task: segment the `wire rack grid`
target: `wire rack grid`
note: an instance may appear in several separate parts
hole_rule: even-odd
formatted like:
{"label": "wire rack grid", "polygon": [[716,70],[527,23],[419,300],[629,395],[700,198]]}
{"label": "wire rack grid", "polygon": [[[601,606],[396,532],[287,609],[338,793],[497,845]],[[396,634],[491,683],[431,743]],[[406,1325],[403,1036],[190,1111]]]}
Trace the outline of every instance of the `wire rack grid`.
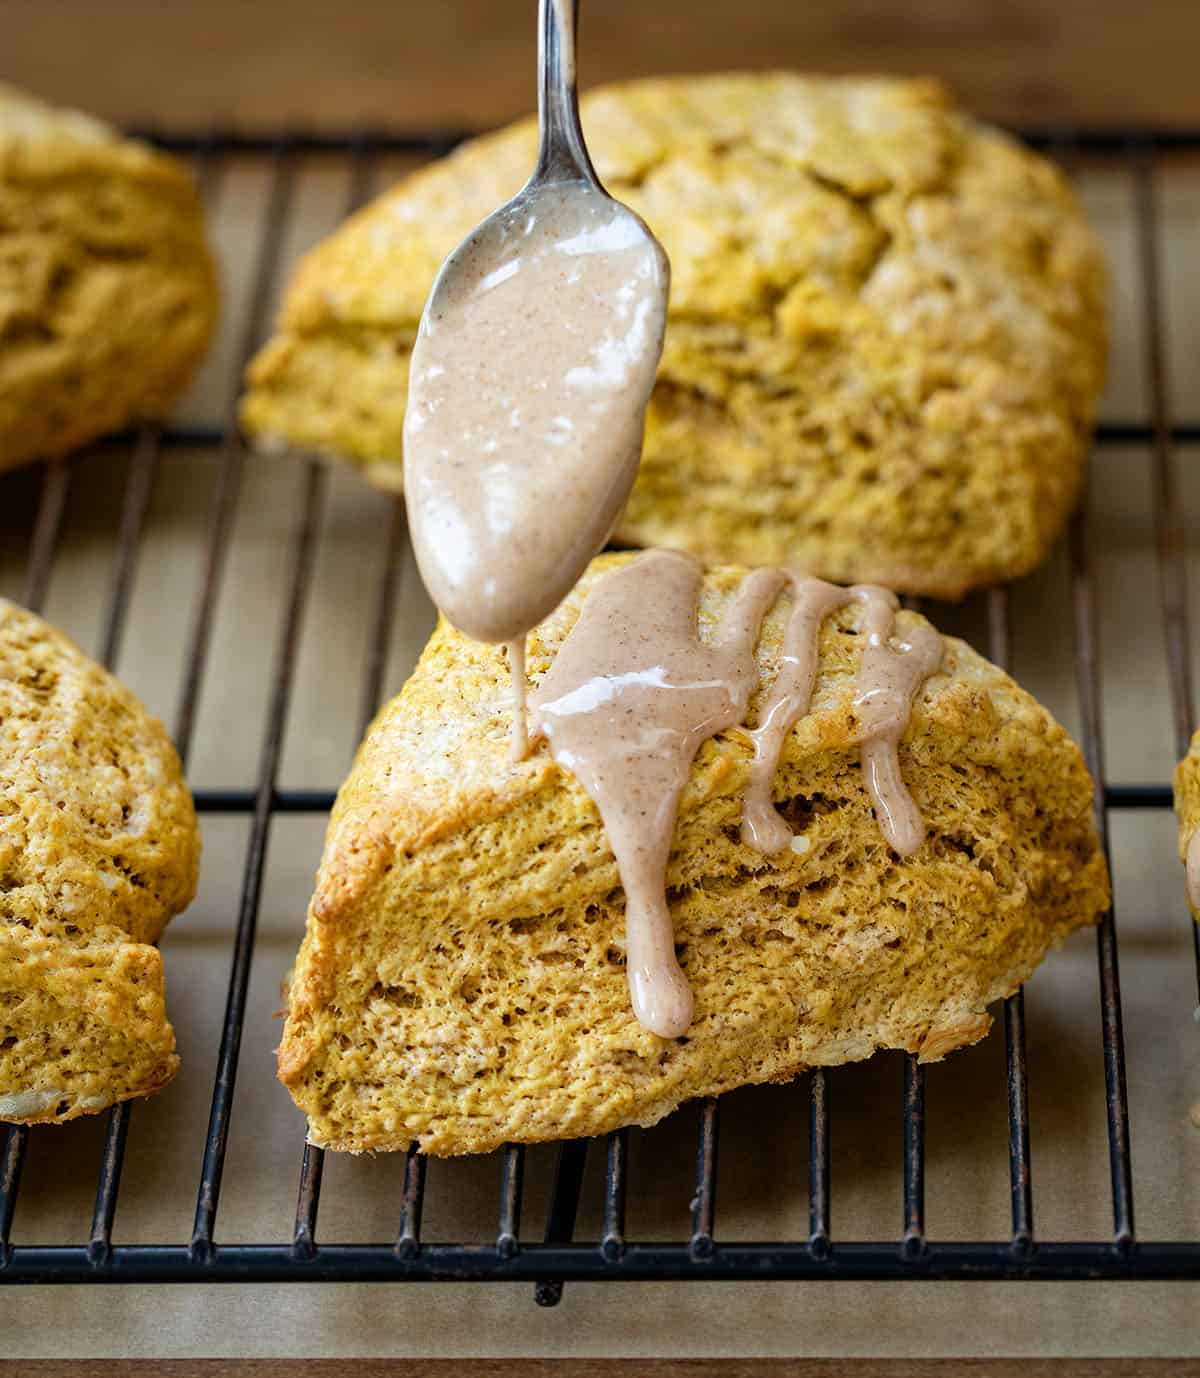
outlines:
{"label": "wire rack grid", "polygon": [[[469,1240],[429,1243],[421,1233],[427,1160],[412,1151],[406,1157],[394,1239],[385,1245],[324,1241],[317,1231],[325,1155],[297,1143],[299,1188],[290,1242],[218,1242],[216,1231],[269,839],[276,815],[325,812],[333,800],[328,790],[280,788],[280,763],[328,478],[321,464],[309,460],[290,548],[255,787],[198,789],[200,812],[250,816],[219,1047],[190,1237],[177,1243],[115,1243],[114,1226],[132,1107],[122,1104],[107,1117],[89,1237],[71,1245],[13,1244],[11,1233],[32,1132],[10,1125],[0,1152],[0,1283],[484,1280],[530,1281],[540,1304],[554,1305],[567,1279],[1200,1279],[1200,1242],[1141,1239],[1135,1227],[1130,1118],[1115,917],[1107,913],[1097,931],[1097,974],[1111,1194],[1111,1230],[1104,1239],[1044,1240],[1035,1231],[1030,1148],[1029,1078],[1023,992],[1005,1001],[1003,1023],[1007,1081],[1010,1230],[1004,1237],[973,1242],[939,1241],[926,1231],[925,1071],[912,1055],[903,1059],[903,1199],[895,1236],[856,1241],[835,1234],[831,1213],[831,1072],[808,1074],[808,1229],[805,1237],[766,1243],[721,1240],[716,1203],[719,1104],[709,1100],[699,1110],[689,1232],[661,1243],[626,1238],[629,1131],[616,1131],[604,1144],[603,1226],[597,1238],[574,1239],[588,1145],[583,1140],[560,1145],[541,1240],[521,1230],[526,1151],[511,1145],[498,1154],[495,1218]],[[1121,169],[1133,189],[1149,416],[1099,428],[1098,447],[1144,446],[1152,464],[1154,528],[1175,748],[1184,752],[1194,720],[1184,546],[1176,487],[1176,446],[1200,440],[1200,426],[1174,424],[1168,394],[1156,186],[1157,159],[1200,150],[1200,131],[1025,131],[1024,138],[1068,161],[1088,159]],[[213,663],[214,622],[247,463],[232,412],[221,429],[146,425],[133,438],[101,635],[101,659],[113,665],[122,647],[152,494],[166,454],[200,444],[220,447],[203,556],[192,607],[173,733],[185,764],[191,751],[203,684],[221,668]],[[230,133],[164,135],[148,131],[159,143],[195,158],[206,197],[215,201],[228,167],[246,155],[270,158],[270,184],[238,359],[243,364],[264,336],[301,159],[327,155],[352,159],[348,211],[366,199],[379,160],[397,154],[433,156],[454,145],[455,133],[249,136]],[[1105,778],[1093,548],[1083,511],[1068,535],[1074,665],[1084,752],[1096,783],[1095,802],[1107,848],[1109,810],[1164,810],[1172,802],[1167,784],[1116,785]],[[359,724],[364,729],[381,698],[407,535],[401,503],[393,502],[372,606],[370,651],[363,666]],[[35,610],[45,603],[72,473],[70,462],[45,467],[24,580],[23,602]],[[987,652],[1001,666],[1010,660],[1010,596],[1002,587],[986,593]],[[1200,932],[1192,935],[1200,983]]]}

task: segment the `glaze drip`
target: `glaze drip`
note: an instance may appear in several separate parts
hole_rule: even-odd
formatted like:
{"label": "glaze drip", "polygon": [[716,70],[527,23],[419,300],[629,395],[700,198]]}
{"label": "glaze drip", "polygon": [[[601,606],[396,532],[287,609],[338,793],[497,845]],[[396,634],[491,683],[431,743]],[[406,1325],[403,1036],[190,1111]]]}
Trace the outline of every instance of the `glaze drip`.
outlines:
{"label": "glaze drip", "polygon": [[817,667],[819,627],[826,616],[849,602],[889,596],[882,590],[864,586],[847,589],[802,576],[785,575],[785,580],[791,583],[794,603],[787,626],[778,675],[767,701],[760,710],[758,724],[750,733],[754,748],[749,783],[745,792],[741,836],[744,843],[770,855],[788,847],[793,833],[772,803],[771,792],[778,763],[788,732],[810,707]]}
{"label": "glaze drip", "polygon": [[877,596],[867,600],[864,630],[867,640],[859,672],[855,709],[859,720],[862,767],[881,831],[891,847],[902,855],[910,855],[920,847],[925,835],[924,821],[902,778],[897,747],[909,720],[914,695],[925,679],[939,667],[943,648],[941,637],[927,623],[917,623],[897,646],[890,644],[898,601],[892,593],[876,589]]}
{"label": "glaze drip", "polygon": [[511,759],[515,762],[522,761],[529,753],[529,736],[527,724],[526,636],[522,634],[506,642],[505,649],[509,666],[512,694],[513,724],[510,751]]}
{"label": "glaze drip", "polygon": [[536,730],[547,738],[556,761],[573,772],[599,809],[626,893],[627,969],[634,1011],[641,1024],[666,1038],[683,1034],[691,1022],[693,997],[674,953],[672,922],[665,895],[665,876],[679,798],[700,743],[744,717],[757,677],[753,651],[762,618],[782,586],[779,571],[757,571],[744,582],[710,643],[700,641],[696,622],[702,569],[690,557],[654,550],[599,581],[589,596],[580,619],[533,698]]}
{"label": "glaze drip", "polygon": [[751,735],[755,751],[745,803],[742,838],[763,851],[778,851],[790,841],[791,832],[770,801],[771,785],[787,733],[809,706],[815,681],[820,624],[827,614],[850,601],[864,602],[866,645],[854,704],[863,724],[864,764],[882,829],[890,844],[907,853],[921,844],[921,819],[900,775],[897,752],[913,692],[940,660],[941,640],[930,628],[894,649],[888,642],[897,604],[893,595],[873,587],[842,589],[780,569],[761,569],[745,577],[711,639],[701,639],[697,625],[702,569],[690,556],[653,550],[599,580],[533,699],[534,734],[545,736],[555,760],[575,775],[600,812],[625,890],[627,970],[634,1013],[643,1026],[664,1037],[679,1037],[691,1024],[692,994],[675,955],[672,923],[666,897],[666,872],[681,793],[697,750],[710,737],[743,721],[759,678],[755,652],[764,616],[786,588],[794,594],[781,670]]}

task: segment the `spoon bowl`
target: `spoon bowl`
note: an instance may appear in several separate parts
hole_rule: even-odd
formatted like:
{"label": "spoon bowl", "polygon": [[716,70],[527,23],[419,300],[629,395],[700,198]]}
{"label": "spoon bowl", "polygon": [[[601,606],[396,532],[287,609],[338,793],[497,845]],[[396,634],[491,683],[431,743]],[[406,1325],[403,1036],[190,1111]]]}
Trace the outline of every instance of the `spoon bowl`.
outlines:
{"label": "spoon bowl", "polygon": [[595,175],[579,124],[573,43],[577,0],[540,0],[540,148],[535,172],[519,193],[475,228],[445,261],[431,290],[413,351],[405,429],[405,489],[414,550],[426,587],[449,620],[470,636],[489,642],[514,641],[554,610],[610,535],[637,476],[645,412],[662,346],[669,281],[667,257],[640,217],[608,195]]}

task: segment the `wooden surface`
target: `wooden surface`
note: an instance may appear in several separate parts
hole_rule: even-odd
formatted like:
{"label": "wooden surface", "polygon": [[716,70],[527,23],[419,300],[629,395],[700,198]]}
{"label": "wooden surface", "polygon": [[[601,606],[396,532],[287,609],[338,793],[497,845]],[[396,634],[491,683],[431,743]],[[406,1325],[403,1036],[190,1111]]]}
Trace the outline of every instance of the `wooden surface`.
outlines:
{"label": "wooden surface", "polygon": [[1200,1373],[1200,1361],[1161,1359],[1061,1360],[1057,1359],[900,1361],[862,1359],[662,1360],[378,1360],[349,1358],[328,1360],[48,1361],[0,1362],[0,1378],[149,1378],[151,1372],[157,1378],[519,1378],[663,1378],[1193,1378]]}
{"label": "wooden surface", "polygon": [[[293,119],[330,126],[369,120],[394,125],[493,124],[530,108],[535,0],[345,0],[337,5],[288,0],[208,0],[204,5],[134,0],[0,0],[0,76],[60,101],[78,104],[122,122],[163,121],[177,125],[221,120],[260,126]],[[585,83],[656,73],[787,66],[823,71],[931,72],[948,80],[970,107],[1008,121],[1061,119],[1200,123],[1200,86],[1194,75],[1200,40],[1200,6],[1193,0],[860,0],[819,5],[773,0],[583,0],[581,66]]]}

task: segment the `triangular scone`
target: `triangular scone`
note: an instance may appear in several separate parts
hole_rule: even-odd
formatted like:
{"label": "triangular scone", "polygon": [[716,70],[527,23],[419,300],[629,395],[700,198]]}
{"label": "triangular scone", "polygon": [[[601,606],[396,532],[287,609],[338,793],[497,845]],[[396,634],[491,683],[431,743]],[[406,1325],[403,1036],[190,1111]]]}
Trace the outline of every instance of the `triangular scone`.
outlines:
{"label": "triangular scone", "polygon": [[[598,812],[577,782],[541,749],[519,765],[509,763],[510,697],[501,650],[467,640],[443,622],[403,691],[377,718],[339,795],[293,980],[279,1073],[308,1117],[312,1143],[354,1151],[402,1148],[413,1141],[434,1155],[487,1151],[505,1142],[595,1135],[629,1123],[652,1124],[685,1100],[902,1047],[932,1061],[985,1035],[989,1003],[1013,991],[1072,928],[1095,921],[1108,901],[1108,879],[1093,820],[1090,781],[1075,743],[1039,704],[961,641],[946,639],[943,667],[920,691],[901,751],[902,771],[929,829],[919,853],[902,861],[883,843],[860,771],[852,698],[861,652],[860,608],[851,605],[824,622],[813,708],[787,740],[774,792],[797,836],[790,850],[769,858],[738,840],[750,749],[744,729],[726,731],[701,747],[682,801],[668,876],[677,947],[696,999],[688,1036],[666,1042],[635,1022],[623,966],[623,893]],[[622,556],[598,559],[565,604],[529,638],[529,678],[541,680],[597,576]],[[700,626],[710,629],[744,572],[725,566],[705,574]],[[758,651],[765,687],[774,680],[789,600],[786,595],[768,617]]]}
{"label": "triangular scone", "polygon": [[200,846],[195,814],[178,758],[164,730],[128,690],[59,632],[31,613],[0,599],[0,1121],[59,1122],[161,1089],[177,1071],[174,1032],[166,1019],[162,959],[153,944],[171,916],[186,907],[195,892]]}

